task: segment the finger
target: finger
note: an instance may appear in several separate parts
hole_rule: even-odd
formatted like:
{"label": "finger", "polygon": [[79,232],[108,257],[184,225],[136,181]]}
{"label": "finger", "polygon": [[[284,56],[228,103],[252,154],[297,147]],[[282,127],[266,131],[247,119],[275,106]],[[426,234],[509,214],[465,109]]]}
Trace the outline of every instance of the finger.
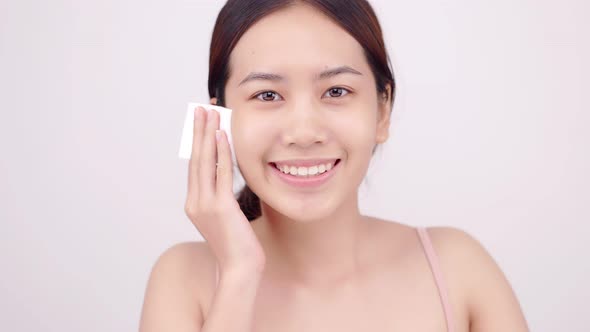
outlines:
{"label": "finger", "polygon": [[231,161],[231,153],[229,143],[226,135],[224,130],[218,131],[219,137],[217,144],[217,159],[216,186],[217,194],[233,196],[233,169]]}
{"label": "finger", "polygon": [[191,154],[189,163],[188,186],[188,194],[189,198],[197,199],[198,195],[198,174],[200,153],[204,132],[204,128],[206,117],[206,111],[201,107],[196,107],[193,124],[193,136]]}
{"label": "finger", "polygon": [[203,140],[200,152],[199,175],[199,194],[201,198],[207,201],[211,201],[215,193],[215,168],[217,149],[216,150],[215,130],[219,128],[219,115],[215,110],[211,109],[208,111]]}

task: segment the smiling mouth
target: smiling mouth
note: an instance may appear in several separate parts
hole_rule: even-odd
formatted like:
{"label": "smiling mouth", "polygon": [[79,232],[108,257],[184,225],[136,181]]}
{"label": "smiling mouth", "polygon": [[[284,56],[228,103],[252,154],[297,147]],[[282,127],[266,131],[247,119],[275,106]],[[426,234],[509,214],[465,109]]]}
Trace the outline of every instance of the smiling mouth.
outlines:
{"label": "smiling mouth", "polygon": [[317,173],[313,175],[294,175],[290,173],[286,173],[281,170],[281,169],[277,167],[276,163],[272,162],[268,163],[277,170],[285,175],[289,175],[295,178],[307,178],[319,176],[330,173],[341,161],[341,159],[337,159],[334,163],[330,170],[327,170],[321,173]]}

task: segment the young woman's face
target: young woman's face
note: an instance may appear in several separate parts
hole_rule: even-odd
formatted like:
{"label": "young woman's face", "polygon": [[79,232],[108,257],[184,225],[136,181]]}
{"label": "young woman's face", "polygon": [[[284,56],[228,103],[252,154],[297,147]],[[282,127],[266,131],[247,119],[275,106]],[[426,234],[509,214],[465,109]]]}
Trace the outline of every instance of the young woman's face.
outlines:
{"label": "young woman's face", "polygon": [[[230,75],[226,87],[226,107],[233,109],[232,130],[235,152],[242,174],[247,183],[263,202],[280,213],[296,220],[318,219],[329,215],[355,197],[359,186],[366,174],[375,144],[386,141],[388,133],[390,102],[382,103],[377,93],[375,81],[360,44],[343,29],[312,7],[299,5],[268,15],[251,27],[241,38],[232,52],[230,60]],[[341,159],[330,180],[318,187],[306,188],[294,187],[282,181],[274,172],[271,162],[299,159],[324,159]],[[243,82],[251,73],[265,73],[283,77],[272,79],[253,79]],[[345,67],[341,73],[319,77],[323,71]]]}

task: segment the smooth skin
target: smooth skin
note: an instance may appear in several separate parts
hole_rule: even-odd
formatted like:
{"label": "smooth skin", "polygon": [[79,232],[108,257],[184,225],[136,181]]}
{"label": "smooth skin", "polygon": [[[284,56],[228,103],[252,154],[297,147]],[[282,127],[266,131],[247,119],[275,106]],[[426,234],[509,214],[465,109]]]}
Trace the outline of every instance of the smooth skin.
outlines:
{"label": "smooth skin", "polygon": [[[263,215],[249,224],[232,199],[232,180],[229,146],[225,135],[216,143],[214,130],[219,128],[219,115],[214,111],[207,117],[202,111],[195,118],[195,138],[189,169],[189,187],[185,211],[206,241],[180,243],[166,250],[155,263],[147,286],[139,331],[229,331],[442,331],[447,330],[438,292],[429,265],[414,227],[361,214],[358,208],[358,188],[366,174],[374,145],[386,142],[389,135],[391,100],[384,99],[375,90],[375,79],[363,54],[361,45],[346,32],[312,7],[298,5],[266,16],[244,34],[231,54],[229,79],[226,88],[226,106],[233,109],[234,145],[244,179],[261,199]],[[454,227],[428,227],[446,281],[457,332],[529,331],[515,294],[499,266],[481,244],[468,233]],[[302,190],[289,187],[275,177],[267,163],[275,160],[338,157],[343,165],[322,190]],[[361,74],[341,73],[324,80],[315,79],[320,72],[340,66],[348,66]],[[283,76],[282,80],[255,80],[240,84],[251,72],[267,72]],[[220,283],[216,287],[215,264],[221,267]],[[222,166],[216,173],[215,160]]]}

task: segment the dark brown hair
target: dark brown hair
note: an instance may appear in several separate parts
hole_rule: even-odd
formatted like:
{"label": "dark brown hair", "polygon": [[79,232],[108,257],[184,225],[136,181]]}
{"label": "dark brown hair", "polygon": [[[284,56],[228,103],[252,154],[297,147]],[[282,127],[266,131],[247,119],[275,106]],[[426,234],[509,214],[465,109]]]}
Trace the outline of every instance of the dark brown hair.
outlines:
{"label": "dark brown hair", "polygon": [[[375,78],[377,93],[386,100],[391,100],[392,106],[395,96],[396,87],[390,60],[386,50],[380,25],[374,11],[369,3],[365,0],[228,0],[218,15],[213,32],[210,49],[208,88],[210,98],[216,97],[218,106],[225,106],[225,88],[229,75],[229,61],[231,52],[241,37],[249,27],[264,17],[276,11],[300,3],[311,5],[316,8],[339,25],[358,41],[364,50],[364,54]],[[238,194],[237,200],[241,209],[250,222],[262,214],[259,197],[246,185]],[[391,87],[389,94],[385,96],[387,84]]]}

